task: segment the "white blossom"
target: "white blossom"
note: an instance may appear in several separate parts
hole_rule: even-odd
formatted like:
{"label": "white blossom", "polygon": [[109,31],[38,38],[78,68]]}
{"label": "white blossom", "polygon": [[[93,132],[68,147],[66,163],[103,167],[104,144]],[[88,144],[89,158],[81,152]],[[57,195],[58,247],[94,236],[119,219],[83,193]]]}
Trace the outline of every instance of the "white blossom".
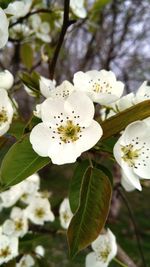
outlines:
{"label": "white blossom", "polygon": [[137,91],[134,99],[135,104],[139,103],[146,100],[150,100],[150,86],[146,84],[149,82],[145,81],[144,81]]}
{"label": "white blossom", "polygon": [[9,237],[3,234],[0,234],[0,265],[3,265],[1,264],[6,263],[17,256],[18,254],[18,238],[16,237],[10,237],[9,235]]}
{"label": "white blossom", "polygon": [[86,256],[86,267],[107,267],[112,259],[116,256],[117,252],[117,248],[116,239],[113,233],[112,233],[109,228],[106,233],[107,234],[100,234],[98,238],[92,243],[92,249],[95,251],[90,253]]}
{"label": "white blossom", "polygon": [[28,254],[24,255],[20,260],[19,263],[16,264],[16,267],[30,267],[34,266],[35,262],[34,258],[30,255]]}
{"label": "white blossom", "polygon": [[124,178],[129,185],[131,185],[139,190],[143,189],[141,188],[140,179],[149,179],[150,177],[150,154],[149,156],[150,150],[150,126],[144,121],[136,121],[127,126],[121,137],[119,139],[115,145],[114,150],[114,155],[116,160],[123,170],[124,174],[125,174]]}
{"label": "white blossom", "polygon": [[12,15],[14,18],[18,18],[23,17],[29,13],[32,3],[32,0],[25,0],[21,1],[16,1],[12,3],[9,4],[5,10],[4,10],[6,14]]}
{"label": "white blossom", "polygon": [[95,145],[102,136],[102,129],[100,125],[93,119],[94,115],[94,106],[92,102],[89,97],[84,94],[80,92],[74,92],[66,100],[60,99],[53,99],[49,98],[44,101],[41,106],[41,110],[42,122],[36,125],[31,132],[30,137],[30,141],[34,150],[38,154],[43,157],[49,156],[54,164],[59,164],[71,163],[75,162],[77,158],[81,155],[81,153],[89,149]]}
{"label": "white blossom", "polygon": [[3,10],[2,9],[1,7],[0,9],[0,49],[4,47],[6,44],[8,40],[9,34],[8,30],[9,24],[8,20]]}
{"label": "white blossom", "polygon": [[84,6],[84,0],[71,0],[70,2],[70,6],[72,10],[72,11],[77,17],[81,18],[85,18],[87,15],[87,11]]}
{"label": "white blossom", "polygon": [[130,182],[128,178],[122,169],[121,174],[121,184],[124,189],[128,192],[130,192],[136,189]]}
{"label": "white blossom", "polygon": [[10,219],[6,220],[3,225],[3,233],[9,236],[23,237],[28,231],[28,221],[24,213],[24,210],[21,209],[17,207],[13,207],[13,208],[10,215]]}
{"label": "white blossom", "polygon": [[46,43],[52,42],[51,41],[50,30],[50,26],[48,22],[44,21],[42,21],[40,16],[37,14],[36,14],[30,18],[31,24],[31,26],[37,38],[41,40]]}
{"label": "white blossom", "polygon": [[29,204],[25,210],[25,214],[27,218],[31,220],[32,223],[39,225],[43,225],[45,221],[46,222],[49,221],[53,222],[55,218],[53,213],[52,213],[50,204],[48,200],[49,199],[44,198],[36,197],[38,198],[34,198],[30,204]]}
{"label": "white blossom", "polygon": [[52,90],[55,89],[56,82],[55,80],[51,80],[46,78],[42,76],[40,76],[39,84],[40,88],[40,91],[42,95],[46,98],[50,97],[51,93]]}
{"label": "white blossom", "polygon": [[12,87],[14,82],[14,78],[12,74],[7,70],[3,70],[5,71],[1,71],[0,74],[0,88],[2,88],[8,90]]}
{"label": "white blossom", "polygon": [[59,213],[61,226],[65,229],[67,229],[69,225],[72,218],[73,214],[70,207],[69,200],[68,198],[65,198],[62,202],[59,209]]}
{"label": "white blossom", "polygon": [[115,75],[112,71],[100,70],[102,71],[92,70],[90,71],[85,72],[85,73],[80,71],[76,73],[75,73],[73,81],[76,90],[82,91],[88,94],[89,96],[93,101],[102,105],[107,105],[115,101],[121,97],[123,93],[124,85],[121,81],[117,81]]}
{"label": "white blossom", "polygon": [[43,246],[40,245],[36,247],[35,250],[36,256],[40,257],[44,257],[45,253],[45,250]]}
{"label": "white blossom", "polygon": [[1,88],[0,91],[0,136],[4,135],[9,129],[10,125],[12,121],[13,115],[13,108],[7,93],[7,91]]}

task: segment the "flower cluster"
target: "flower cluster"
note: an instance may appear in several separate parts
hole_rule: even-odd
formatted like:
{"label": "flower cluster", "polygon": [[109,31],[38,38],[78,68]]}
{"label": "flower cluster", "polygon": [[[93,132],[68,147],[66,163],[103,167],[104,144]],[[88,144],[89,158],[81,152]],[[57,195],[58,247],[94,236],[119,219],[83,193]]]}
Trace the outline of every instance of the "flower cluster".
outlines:
{"label": "flower cluster", "polygon": [[48,194],[39,191],[40,189],[40,179],[38,174],[34,174],[22,182],[16,185],[11,187],[9,190],[5,191],[0,194],[0,206],[1,212],[7,208],[11,209],[10,214],[8,219],[6,219],[0,227],[0,265],[11,260],[12,259],[17,257],[17,267],[21,267],[23,266],[28,267],[33,266],[35,262],[34,257],[44,256],[44,248],[39,245],[35,247],[35,253],[31,253],[25,254],[20,259],[19,254],[19,241],[27,234],[32,232],[32,227],[30,230],[30,225],[32,224],[41,226],[45,224],[45,222],[52,222],[55,220],[55,216],[51,210],[51,206],[48,198]]}

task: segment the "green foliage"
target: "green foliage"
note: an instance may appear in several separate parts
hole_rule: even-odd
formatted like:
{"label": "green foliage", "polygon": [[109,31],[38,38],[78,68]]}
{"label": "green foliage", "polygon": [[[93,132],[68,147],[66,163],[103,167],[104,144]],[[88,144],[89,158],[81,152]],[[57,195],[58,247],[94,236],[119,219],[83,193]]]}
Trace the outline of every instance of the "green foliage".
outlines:
{"label": "green foliage", "polygon": [[81,250],[88,246],[91,242],[95,240],[100,233],[106,221],[109,209],[111,197],[111,184],[107,176],[103,172],[98,169],[89,167],[91,168],[88,168],[84,177],[81,190],[80,199],[79,205],[77,210],[71,221],[68,231],[68,241],[70,249],[70,256],[73,257]]}
{"label": "green foliage", "polygon": [[20,51],[20,54],[22,62],[28,70],[30,70],[33,64],[33,50],[31,45],[27,43],[23,43],[25,44],[22,44]]}
{"label": "green foliage", "polygon": [[75,212],[79,204],[79,202],[80,190],[83,179],[88,167],[89,167],[89,161],[87,160],[84,161],[78,164],[74,172],[74,174],[72,178],[70,187],[69,196],[70,206],[73,213]]}
{"label": "green foliage", "polygon": [[13,0],[7,0],[3,1],[5,0],[0,0],[0,6],[3,10],[4,9],[8,6],[9,3],[13,2]]}
{"label": "green foliage", "polygon": [[138,120],[142,120],[148,117],[150,117],[150,100],[146,100],[123,111],[108,119],[101,123],[101,125],[103,129],[103,135],[101,139],[101,140],[106,139],[114,135],[119,133],[123,130],[131,123]]}
{"label": "green foliage", "polygon": [[9,130],[8,133],[9,134],[13,136],[17,139],[19,139],[23,136],[25,125],[25,123],[23,121],[19,120],[14,120],[11,125]]}
{"label": "green foliage", "polygon": [[1,189],[5,190],[6,189],[10,186],[14,185],[20,182],[36,172],[46,165],[50,162],[50,158],[44,158],[37,155],[33,150],[31,145],[29,141],[29,137],[27,134],[26,136],[12,146],[8,152],[5,156],[2,162],[0,172],[0,177]]}
{"label": "green foliage", "polygon": [[22,72],[19,76],[23,83],[30,89],[32,89],[30,90],[34,92],[37,97],[40,95],[39,80],[39,74],[36,72],[32,72],[32,74],[29,74],[25,72]]}

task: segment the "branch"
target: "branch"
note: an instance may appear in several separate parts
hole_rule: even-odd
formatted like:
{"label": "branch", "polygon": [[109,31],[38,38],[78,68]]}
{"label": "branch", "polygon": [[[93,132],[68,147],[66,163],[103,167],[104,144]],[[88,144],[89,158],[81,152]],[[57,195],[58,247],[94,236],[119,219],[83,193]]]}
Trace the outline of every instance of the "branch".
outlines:
{"label": "branch", "polygon": [[56,66],[59,54],[65,37],[65,35],[69,26],[76,22],[77,21],[71,20],[69,20],[69,10],[70,0],[64,0],[64,12],[63,23],[61,31],[56,48],[54,54],[54,55],[51,61],[49,61],[49,73],[50,79],[53,79]]}
{"label": "branch", "polygon": [[23,17],[19,18],[18,20],[14,22],[9,25],[9,28],[11,28],[16,25],[23,22],[24,20],[31,16],[35,14],[42,13],[48,13],[53,12],[51,10],[42,8],[34,11],[29,12],[28,14]]}
{"label": "branch", "polygon": [[137,266],[133,261],[126,253],[118,244],[117,248],[118,246],[117,259],[118,259],[129,267],[137,267]]}

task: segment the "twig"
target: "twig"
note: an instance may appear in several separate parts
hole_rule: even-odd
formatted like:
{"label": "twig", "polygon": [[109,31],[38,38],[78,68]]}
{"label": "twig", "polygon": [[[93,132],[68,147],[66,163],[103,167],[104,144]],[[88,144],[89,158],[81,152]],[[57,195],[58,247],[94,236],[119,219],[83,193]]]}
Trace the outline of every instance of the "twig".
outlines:
{"label": "twig", "polygon": [[35,10],[30,12],[26,15],[25,16],[20,18],[16,21],[10,24],[9,27],[10,28],[11,28],[16,25],[22,22],[28,18],[29,17],[35,14],[42,13],[48,13],[53,12],[49,9],[40,8],[42,9]]}
{"label": "twig", "polygon": [[118,244],[118,247],[117,258],[116,263],[118,259],[119,260],[125,264],[128,266],[126,267],[137,267],[137,266],[133,261],[126,253]]}
{"label": "twig", "polygon": [[51,61],[49,61],[49,73],[50,79],[53,79],[56,66],[59,54],[60,51],[65,37],[65,35],[69,26],[76,22],[75,20],[69,20],[69,10],[70,0],[64,0],[64,10],[63,23],[61,31],[56,48],[54,54],[54,55]]}
{"label": "twig", "polygon": [[141,258],[141,259],[143,263],[143,267],[147,267],[147,266],[144,255],[142,247],[141,242],[138,231],[134,216],[134,214],[131,207],[130,206],[130,205],[125,195],[120,189],[121,188],[117,188],[117,190],[125,204],[128,210],[130,217],[131,220],[134,227],[135,237],[136,235],[137,244]]}

